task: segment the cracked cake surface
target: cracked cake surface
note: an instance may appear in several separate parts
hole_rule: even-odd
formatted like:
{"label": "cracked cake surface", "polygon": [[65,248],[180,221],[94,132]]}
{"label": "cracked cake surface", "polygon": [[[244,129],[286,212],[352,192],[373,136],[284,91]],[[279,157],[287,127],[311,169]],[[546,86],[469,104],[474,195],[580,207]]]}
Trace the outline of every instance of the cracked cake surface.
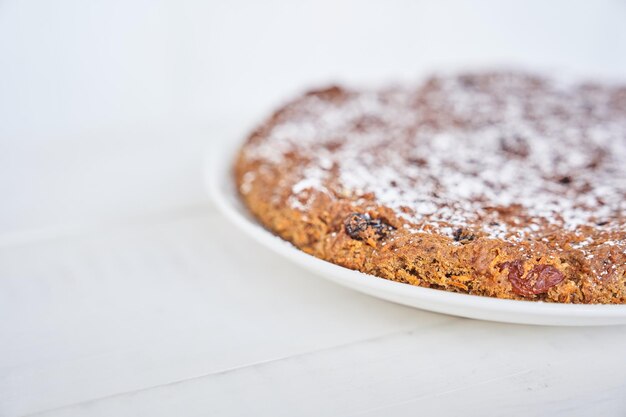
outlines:
{"label": "cracked cake surface", "polygon": [[252,132],[236,157],[234,172],[239,194],[250,211],[266,228],[307,253],[336,264],[395,281],[444,290],[503,298],[572,303],[605,303],[622,304],[626,302],[626,87],[592,82],[564,82],[520,72],[485,72],[434,76],[419,84],[370,90],[356,90],[335,86],[309,92],[284,105]]}

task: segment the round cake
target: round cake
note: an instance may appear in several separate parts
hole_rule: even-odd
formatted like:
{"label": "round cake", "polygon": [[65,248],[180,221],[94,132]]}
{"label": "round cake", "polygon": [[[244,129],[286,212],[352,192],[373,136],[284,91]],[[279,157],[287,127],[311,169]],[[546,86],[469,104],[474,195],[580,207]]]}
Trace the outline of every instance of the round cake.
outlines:
{"label": "round cake", "polygon": [[342,266],[398,282],[437,289],[499,298],[555,302],[622,304],[626,302],[626,87],[610,84],[561,82],[525,73],[479,73],[433,76],[420,84],[365,91],[334,86],[304,94],[279,109],[251,134],[235,160],[234,173],[240,196],[250,211],[267,229],[311,255]]}

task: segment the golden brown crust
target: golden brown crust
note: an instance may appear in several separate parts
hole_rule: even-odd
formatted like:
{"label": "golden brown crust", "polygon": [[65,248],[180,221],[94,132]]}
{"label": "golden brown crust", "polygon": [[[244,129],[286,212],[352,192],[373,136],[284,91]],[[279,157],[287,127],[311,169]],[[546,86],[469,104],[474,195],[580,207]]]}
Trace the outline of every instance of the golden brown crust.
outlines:
{"label": "golden brown crust", "polygon": [[[598,190],[605,199],[599,203],[588,198],[578,205],[559,206],[547,215],[538,204],[544,200],[511,191],[512,201],[495,206],[489,190],[479,189],[480,194],[467,196],[470,206],[457,204],[459,191],[441,184],[433,191],[423,174],[447,172],[435,170],[433,154],[412,155],[392,164],[394,168],[388,188],[405,187],[392,197],[381,195],[388,190],[374,179],[362,185],[350,181],[355,174],[346,172],[348,166],[352,169],[379,167],[381,161],[343,162],[351,145],[374,132],[362,156],[379,151],[386,154],[422,129],[439,134],[450,129],[483,133],[486,125],[512,127],[493,115],[464,118],[431,99],[441,79],[434,79],[409,94],[402,105],[393,109],[421,113],[418,121],[408,123],[408,135],[389,140],[379,132],[397,132],[386,117],[399,117],[403,115],[380,116],[389,108],[360,106],[355,111],[348,103],[356,94],[337,87],[310,93],[282,108],[252,134],[235,161],[234,174],[241,197],[246,205],[265,227],[309,254],[336,264],[391,280],[450,291],[510,299],[538,300],[566,303],[626,303],[626,239],[623,172],[616,172],[611,158],[622,158],[624,154],[607,155],[603,142],[592,150],[599,153],[581,168],[550,171],[557,179],[541,179],[547,183],[533,191],[543,196],[560,196],[576,202]],[[587,110],[589,120],[578,130],[586,135],[593,124],[610,123],[613,129],[626,129],[626,109],[623,89],[594,86],[578,86],[574,98],[580,96],[592,106],[603,97],[603,112]],[[481,89],[478,93],[498,99],[501,93],[492,86],[525,83],[523,89],[506,91],[511,97],[530,88],[534,100],[554,100],[554,95],[547,94],[546,80],[530,76],[489,74],[455,76],[456,88]],[[530,160],[536,141],[501,141],[497,160],[482,162],[488,168],[517,158],[521,167],[533,168],[541,160]],[[313,123],[329,113],[326,104],[350,114],[350,135],[338,128],[329,129],[325,122]],[[530,112],[523,120],[533,128],[555,120]],[[579,114],[569,114],[566,107],[564,115],[554,116],[570,127]],[[417,181],[402,169],[403,164],[417,164]],[[307,129],[314,129],[313,133],[285,145],[284,136],[296,137]],[[379,102],[388,103],[396,92],[389,90],[376,95]],[[620,152],[625,147],[623,136],[610,139]],[[424,211],[429,197],[436,205],[433,213]],[[408,188],[418,190],[412,201],[405,196]],[[524,173],[517,181],[537,181]],[[492,187],[488,177],[478,187]],[[461,172],[463,165],[446,167]],[[433,106],[441,108],[441,114],[431,112]],[[411,141],[411,149],[423,146]],[[509,189],[499,185],[501,193]],[[323,153],[326,159],[316,158]]]}

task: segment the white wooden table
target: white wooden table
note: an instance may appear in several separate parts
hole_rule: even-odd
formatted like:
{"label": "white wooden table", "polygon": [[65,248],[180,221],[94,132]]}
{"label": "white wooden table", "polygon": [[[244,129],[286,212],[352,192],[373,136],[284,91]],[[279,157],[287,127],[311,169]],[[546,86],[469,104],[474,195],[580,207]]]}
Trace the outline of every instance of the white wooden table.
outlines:
{"label": "white wooden table", "polygon": [[250,118],[303,87],[324,79],[377,80],[386,77],[410,78],[440,64],[508,62],[621,74],[626,70],[626,54],[614,53],[626,43],[626,4],[623,0],[498,2],[489,0],[432,2],[312,0],[302,3],[240,1],[28,1],[0,1],[0,416],[413,416],[418,415],[545,416],[626,416],[626,327],[590,328],[533,327],[480,322],[430,313],[388,303],[341,288],[287,263],[231,227],[206,198],[202,183],[202,166],[206,145],[231,137]]}
{"label": "white wooden table", "polygon": [[[151,140],[152,154],[139,143],[115,148],[127,157],[90,178],[90,185],[103,193],[75,199],[73,216],[64,215],[63,201],[51,201],[30,215],[43,221],[53,217],[63,226],[35,231],[12,231],[0,236],[0,416],[139,416],[446,415],[586,415],[623,416],[626,412],[626,327],[588,328],[533,327],[482,322],[434,314],[380,301],[331,284],[284,261],[237,231],[203,198],[200,180],[202,139],[188,141],[189,155],[174,157],[155,132]],[[158,189],[173,202],[157,210],[130,207],[126,197],[98,212],[96,201],[111,198],[106,187],[124,191],[137,158],[142,160],[144,191],[139,197],[148,202],[152,197],[146,190]],[[51,154],[42,150],[51,166],[65,166],[65,176],[76,179],[80,171],[71,172],[69,151]],[[63,181],[48,182],[48,194],[70,197]],[[198,199],[176,207],[181,195],[198,195]],[[30,165],[40,175],[51,170],[49,165]],[[184,174],[181,181],[171,180],[173,171]],[[101,153],[101,157],[113,162],[113,154]],[[38,161],[39,153],[28,153]]]}

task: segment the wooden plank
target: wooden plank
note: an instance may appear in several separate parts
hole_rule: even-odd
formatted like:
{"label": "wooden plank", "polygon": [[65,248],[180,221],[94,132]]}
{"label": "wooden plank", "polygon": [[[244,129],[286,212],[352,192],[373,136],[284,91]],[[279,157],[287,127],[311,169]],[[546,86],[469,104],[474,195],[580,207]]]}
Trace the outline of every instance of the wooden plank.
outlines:
{"label": "wooden plank", "polygon": [[[131,415],[168,416],[174,415],[197,416],[213,415],[226,416],[317,416],[321,415],[356,416],[473,415],[477,416],[526,415],[581,416],[588,415],[623,416],[626,412],[626,403],[622,394],[626,386],[626,367],[620,358],[626,346],[625,328],[562,328],[517,326],[465,320],[456,320],[438,325],[231,370],[136,392],[106,398],[42,414],[47,417]],[[597,354],[600,345],[604,354]]]}
{"label": "wooden plank", "polygon": [[0,253],[0,332],[0,410],[9,415],[31,413],[82,401],[167,383],[343,344],[422,326],[456,320],[391,304],[338,287],[287,263],[233,229],[227,221],[208,207],[199,207],[196,211],[133,226],[121,224],[86,234],[4,248]]}

